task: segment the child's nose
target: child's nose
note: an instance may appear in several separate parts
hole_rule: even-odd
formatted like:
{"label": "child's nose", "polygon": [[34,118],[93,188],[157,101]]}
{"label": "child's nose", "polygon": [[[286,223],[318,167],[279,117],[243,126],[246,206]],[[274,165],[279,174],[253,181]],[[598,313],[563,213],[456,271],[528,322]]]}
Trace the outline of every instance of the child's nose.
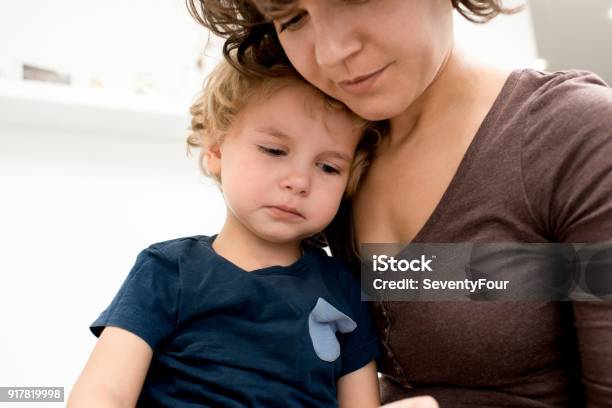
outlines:
{"label": "child's nose", "polygon": [[282,188],[296,194],[303,196],[308,195],[310,188],[310,179],[309,175],[305,172],[294,172],[289,175],[283,179],[282,184]]}

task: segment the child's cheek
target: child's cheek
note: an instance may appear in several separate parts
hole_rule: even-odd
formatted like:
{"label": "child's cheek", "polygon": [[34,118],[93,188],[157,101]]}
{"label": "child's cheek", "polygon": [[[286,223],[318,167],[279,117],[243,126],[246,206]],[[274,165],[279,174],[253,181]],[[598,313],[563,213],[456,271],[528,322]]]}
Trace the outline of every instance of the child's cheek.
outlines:
{"label": "child's cheek", "polygon": [[323,193],[319,203],[319,208],[321,208],[321,213],[325,218],[327,223],[331,222],[337,211],[344,193],[346,186],[346,181],[342,178],[338,176],[338,180],[327,188]]}
{"label": "child's cheek", "polygon": [[255,162],[257,163],[245,163],[242,167],[242,171],[238,180],[239,188],[244,192],[247,199],[254,202],[259,202],[266,199],[267,196],[274,191],[275,181],[275,172],[277,172],[274,167],[267,163]]}

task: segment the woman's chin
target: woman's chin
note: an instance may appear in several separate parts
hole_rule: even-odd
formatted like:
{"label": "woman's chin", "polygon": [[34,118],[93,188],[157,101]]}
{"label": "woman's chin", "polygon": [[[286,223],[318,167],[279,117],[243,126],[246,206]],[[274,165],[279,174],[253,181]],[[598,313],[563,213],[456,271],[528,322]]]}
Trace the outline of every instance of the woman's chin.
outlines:
{"label": "woman's chin", "polygon": [[388,106],[384,106],[384,104],[375,104],[377,103],[367,104],[360,103],[355,105],[354,103],[352,107],[351,104],[346,104],[349,108],[358,115],[363,118],[370,121],[378,121],[387,120],[397,116],[402,112],[402,109],[396,107]]}

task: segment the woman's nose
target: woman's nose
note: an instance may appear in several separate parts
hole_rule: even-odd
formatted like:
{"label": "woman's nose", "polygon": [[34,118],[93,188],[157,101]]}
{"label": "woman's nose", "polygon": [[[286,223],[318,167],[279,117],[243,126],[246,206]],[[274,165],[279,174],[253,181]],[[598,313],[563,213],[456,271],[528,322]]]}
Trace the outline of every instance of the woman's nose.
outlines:
{"label": "woman's nose", "polygon": [[310,191],[311,183],[310,176],[305,172],[293,172],[282,180],[281,185],[283,189],[295,194],[302,196],[307,196]]}
{"label": "woman's nose", "polygon": [[314,28],[314,39],[315,57],[318,65],[326,68],[338,66],[343,63],[349,58],[361,50],[362,44],[356,33],[351,25],[346,25],[339,21],[336,22],[326,19],[318,22]]}

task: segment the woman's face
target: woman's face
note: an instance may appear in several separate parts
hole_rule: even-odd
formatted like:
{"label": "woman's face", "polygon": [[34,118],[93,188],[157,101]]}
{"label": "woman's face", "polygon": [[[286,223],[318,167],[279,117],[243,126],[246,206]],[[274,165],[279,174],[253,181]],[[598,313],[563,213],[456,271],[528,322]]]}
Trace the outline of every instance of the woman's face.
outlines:
{"label": "woman's face", "polygon": [[297,0],[280,16],[273,19],[282,46],[293,65],[307,80],[329,95],[340,100],[359,115],[371,121],[392,118],[407,110],[435,78],[451,50],[453,42],[452,23],[452,6],[450,0]]}

